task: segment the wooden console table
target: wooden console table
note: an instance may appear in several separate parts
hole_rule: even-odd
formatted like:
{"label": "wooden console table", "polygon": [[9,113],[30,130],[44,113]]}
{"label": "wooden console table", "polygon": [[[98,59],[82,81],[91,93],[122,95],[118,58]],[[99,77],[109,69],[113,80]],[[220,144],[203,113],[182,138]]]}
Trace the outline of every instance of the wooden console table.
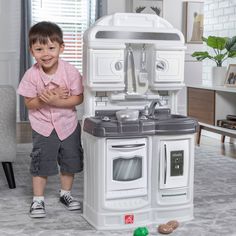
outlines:
{"label": "wooden console table", "polygon": [[236,87],[214,86],[209,86],[198,85],[194,86],[187,86],[187,115],[195,118],[199,120],[199,130],[198,134],[197,143],[200,144],[201,132],[202,130],[206,130],[212,132],[222,135],[221,141],[224,143],[225,139],[225,135],[232,138],[236,138],[236,130],[228,129],[216,126],[217,120],[222,119],[226,119],[226,115],[230,114],[232,115],[236,115]]}

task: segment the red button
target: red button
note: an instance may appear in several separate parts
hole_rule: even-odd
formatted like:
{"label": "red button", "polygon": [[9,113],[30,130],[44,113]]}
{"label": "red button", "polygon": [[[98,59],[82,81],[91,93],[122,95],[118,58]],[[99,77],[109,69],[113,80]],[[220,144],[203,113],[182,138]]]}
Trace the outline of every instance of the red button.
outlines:
{"label": "red button", "polygon": [[133,224],[134,222],[134,215],[132,214],[128,215],[125,215],[124,220],[125,220],[125,224]]}

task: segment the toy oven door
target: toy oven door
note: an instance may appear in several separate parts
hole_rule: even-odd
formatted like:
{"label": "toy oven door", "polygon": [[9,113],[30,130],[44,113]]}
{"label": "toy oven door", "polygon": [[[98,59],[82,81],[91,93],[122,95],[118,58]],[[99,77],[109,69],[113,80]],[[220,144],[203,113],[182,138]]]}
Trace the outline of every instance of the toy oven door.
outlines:
{"label": "toy oven door", "polygon": [[147,192],[147,142],[146,138],[138,138],[134,139],[107,139],[107,147],[106,184],[107,196],[111,198],[115,198],[131,196],[145,195]]}

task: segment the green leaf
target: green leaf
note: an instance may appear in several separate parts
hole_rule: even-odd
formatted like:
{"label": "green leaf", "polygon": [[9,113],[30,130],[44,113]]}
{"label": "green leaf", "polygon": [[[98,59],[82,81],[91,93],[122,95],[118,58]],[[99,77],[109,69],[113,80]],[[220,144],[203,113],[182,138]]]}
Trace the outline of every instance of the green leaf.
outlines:
{"label": "green leaf", "polygon": [[202,37],[203,42],[209,47],[215,49],[208,52],[206,51],[198,51],[193,53],[191,57],[195,57],[198,61],[202,61],[207,58],[213,61],[218,65],[216,66],[222,66],[222,63],[228,58],[235,58],[236,56],[236,35],[231,38],[227,37],[211,36],[206,37]]}
{"label": "green leaf", "polygon": [[228,38],[226,43],[225,48],[229,51],[236,51],[236,36],[235,36],[231,38]]}
{"label": "green leaf", "polygon": [[192,56],[194,57],[199,56],[203,56],[208,55],[210,54],[206,51],[202,52],[201,51],[197,51],[193,53]]}
{"label": "green leaf", "polygon": [[203,51],[205,52],[194,52],[192,55],[192,57],[197,57],[195,58],[199,61],[201,61],[207,58],[212,59],[212,55],[211,57],[207,51]]}
{"label": "green leaf", "polygon": [[225,46],[227,38],[222,37],[210,36],[209,36],[207,41],[207,45],[210,47],[212,47],[212,48],[221,50],[225,49]]}
{"label": "green leaf", "polygon": [[229,58],[233,58],[236,57],[236,51],[231,51],[233,52],[229,52],[228,56]]}
{"label": "green leaf", "polygon": [[214,57],[217,61],[222,61],[224,59],[225,55],[226,54],[218,54],[218,55]]}
{"label": "green leaf", "polygon": [[207,43],[207,41],[208,39],[204,37],[202,37],[202,41],[206,43]]}

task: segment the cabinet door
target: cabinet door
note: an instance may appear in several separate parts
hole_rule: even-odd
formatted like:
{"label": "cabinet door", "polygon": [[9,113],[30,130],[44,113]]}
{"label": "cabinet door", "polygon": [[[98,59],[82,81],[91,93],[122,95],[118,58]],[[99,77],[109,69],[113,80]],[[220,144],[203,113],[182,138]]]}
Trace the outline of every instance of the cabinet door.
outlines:
{"label": "cabinet door", "polygon": [[183,82],[184,78],[183,74],[184,72],[184,52],[182,51],[156,51],[155,54],[155,62],[153,82],[154,84],[160,82]]}
{"label": "cabinet door", "polygon": [[189,179],[189,175],[190,147],[190,140],[186,139],[186,140],[182,139],[184,140],[164,140],[160,142],[161,147],[160,145],[161,150],[160,155],[160,189],[167,189],[172,188],[187,187]]}
{"label": "cabinet door", "polygon": [[90,82],[95,83],[124,83],[124,51],[122,50],[90,50],[89,54],[90,60],[89,67],[90,65],[89,72],[89,78]]}
{"label": "cabinet door", "polygon": [[187,93],[187,115],[196,118],[200,122],[207,123],[205,124],[215,125],[215,91],[211,90],[202,89],[194,88],[188,88]]}

